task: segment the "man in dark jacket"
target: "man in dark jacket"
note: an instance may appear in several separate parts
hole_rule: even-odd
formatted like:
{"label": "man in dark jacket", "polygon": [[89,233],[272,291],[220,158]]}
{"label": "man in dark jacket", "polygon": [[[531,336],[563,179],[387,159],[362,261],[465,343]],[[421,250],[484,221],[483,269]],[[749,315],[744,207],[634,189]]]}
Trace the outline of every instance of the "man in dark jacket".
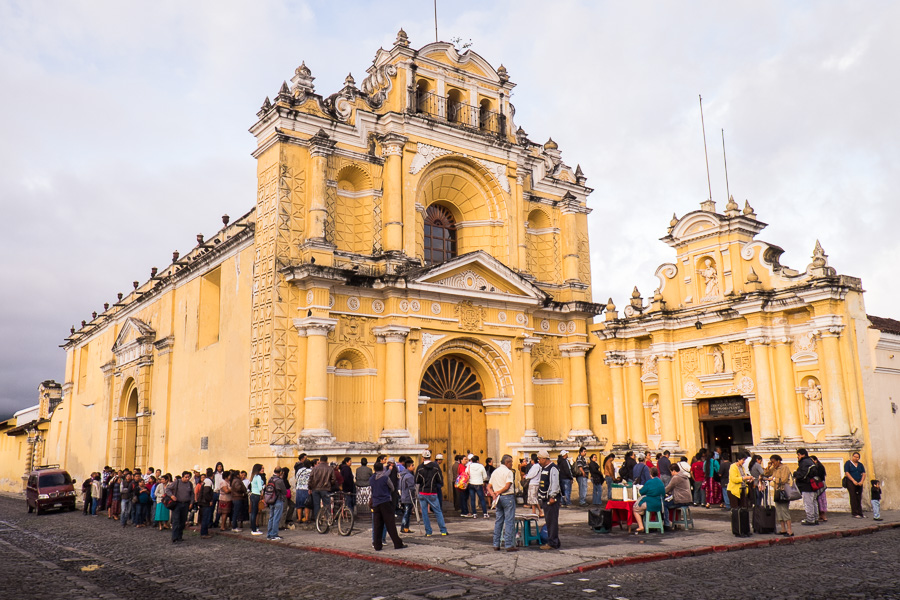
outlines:
{"label": "man in dark jacket", "polygon": [[798,467],[794,474],[794,478],[798,489],[801,493],[805,512],[805,519],[801,521],[802,525],[812,526],[818,524],[818,504],[815,490],[813,490],[811,483],[812,479],[818,475],[818,468],[814,461],[810,458],[806,449],[802,448],[797,449]]}
{"label": "man in dark jacket", "polygon": [[670,457],[670,451],[666,450],[658,460],[657,465],[659,472],[659,477],[667,486],[672,477],[672,473]]}
{"label": "man in dark jacket", "polygon": [[327,509],[330,509],[330,503],[329,494],[336,481],[334,470],[329,464],[327,456],[322,456],[317,464],[311,471],[308,483],[308,488],[313,504],[313,520],[316,520],[320,506],[320,504]]}
{"label": "man in dark jacket", "polygon": [[557,465],[559,472],[559,479],[562,490],[561,503],[561,507],[566,507],[570,505],[571,501],[571,494],[573,478],[573,474],[568,459],[568,451],[564,449],[560,451],[557,461]]}
{"label": "man in dark jacket", "polygon": [[427,450],[423,454],[423,462],[416,471],[416,483],[419,487],[419,499],[422,518],[426,537],[432,537],[432,529],[428,512],[428,507],[432,509],[437,519],[440,532],[442,536],[448,535],[442,511],[442,498],[438,495],[443,484],[443,478],[441,470],[431,459],[431,452]]}
{"label": "man in dark jacket", "polygon": [[200,492],[197,501],[200,510],[201,526],[201,538],[206,539],[210,538],[209,529],[212,523],[213,507],[214,495],[212,478],[207,474],[203,479]]}
{"label": "man in dark jacket", "polygon": [[176,502],[172,508],[172,531],[171,538],[173,543],[179,542],[183,541],[183,531],[186,523],[188,511],[194,499],[194,486],[191,480],[191,471],[183,471],[181,478],[176,478],[174,482],[167,487],[166,494],[171,497]]}
{"label": "man in dark jacket", "polygon": [[133,480],[132,473],[126,473],[120,489],[121,511],[120,519],[122,527],[126,526],[129,519],[133,519],[133,502],[137,486],[136,482]]}
{"label": "man in dark jacket", "polygon": [[355,512],[356,502],[356,485],[354,479],[354,474],[352,468],[352,461],[350,457],[345,457],[342,462],[339,469],[342,479],[341,490],[344,494],[344,502],[348,509]]}
{"label": "man in dark jacket", "polygon": [[723,490],[723,500],[726,509],[731,509],[730,499],[725,489],[729,479],[730,465],[731,467],[730,454],[727,452],[720,452],[720,467],[718,473],[718,481],[722,484]]}
{"label": "man in dark jacket", "polygon": [[624,482],[630,482],[634,480],[633,470],[636,464],[633,451],[627,451],[623,458],[623,464],[619,470],[619,477]]}

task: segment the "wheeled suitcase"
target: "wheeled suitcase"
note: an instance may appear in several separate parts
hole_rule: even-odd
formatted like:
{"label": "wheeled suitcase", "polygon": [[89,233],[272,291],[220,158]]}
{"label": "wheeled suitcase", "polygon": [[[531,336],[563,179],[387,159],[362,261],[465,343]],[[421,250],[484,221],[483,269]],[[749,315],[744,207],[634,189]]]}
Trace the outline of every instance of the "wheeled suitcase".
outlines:
{"label": "wheeled suitcase", "polygon": [[758,534],[771,534],[775,532],[776,528],[776,524],[775,507],[769,505],[768,498],[768,486],[760,493],[762,500],[753,507],[752,523],[753,531]]}
{"label": "wheeled suitcase", "polygon": [[750,524],[750,515],[748,510],[744,508],[734,508],[732,511],[732,533],[737,537],[748,537],[751,535]]}

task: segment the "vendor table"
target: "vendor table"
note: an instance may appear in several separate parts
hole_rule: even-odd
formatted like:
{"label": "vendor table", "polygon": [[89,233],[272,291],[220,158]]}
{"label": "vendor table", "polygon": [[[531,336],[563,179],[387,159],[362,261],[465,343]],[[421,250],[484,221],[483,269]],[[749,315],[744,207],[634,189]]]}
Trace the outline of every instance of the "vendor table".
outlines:
{"label": "vendor table", "polygon": [[612,521],[613,525],[617,524],[621,527],[623,522],[627,525],[629,533],[631,525],[635,522],[634,517],[633,509],[635,502],[634,500],[625,501],[623,500],[608,500],[604,508],[612,512]]}

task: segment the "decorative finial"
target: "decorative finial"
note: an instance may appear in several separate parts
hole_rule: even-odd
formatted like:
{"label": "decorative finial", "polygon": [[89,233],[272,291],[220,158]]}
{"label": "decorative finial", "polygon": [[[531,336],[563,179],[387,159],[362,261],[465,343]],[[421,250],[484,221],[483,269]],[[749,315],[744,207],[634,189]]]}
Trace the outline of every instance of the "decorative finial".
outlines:
{"label": "decorative finial", "polygon": [[303,63],[295,70],[295,74],[291,81],[293,85],[293,94],[298,95],[312,93],[314,90],[314,86],[313,82],[316,77],[313,77],[309,68]]}
{"label": "decorative finial", "polygon": [[401,28],[397,33],[397,37],[394,43],[395,46],[409,47],[409,41],[407,33]]}
{"label": "decorative finial", "polygon": [[230,218],[228,214],[224,214],[222,217],[222,221],[225,226],[226,226],[229,224],[230,220]]}
{"label": "decorative finial", "polygon": [[137,290],[140,284],[139,281],[133,281],[133,286],[134,290]]}
{"label": "decorative finial", "polygon": [[654,292],[653,298],[654,302],[658,302],[662,300],[663,298],[660,288],[656,288]]}
{"label": "decorative finial", "polygon": [[749,201],[745,199],[745,205],[742,212],[746,216],[750,218],[755,218],[756,215],[754,209],[749,205]]}
{"label": "decorative finial", "polygon": [[710,199],[708,199],[701,202],[701,210],[707,212],[716,213],[716,202]]}
{"label": "decorative finial", "polygon": [[497,70],[498,77],[502,83],[506,83],[509,79],[507,70],[504,65],[501,64]]}
{"label": "decorative finial", "polygon": [[616,306],[614,303],[612,298],[610,297],[606,305],[606,312],[613,312],[616,310]]}
{"label": "decorative finial", "polygon": [[637,287],[638,286],[635,286],[631,295],[632,299],[637,299],[641,298],[641,295]]}
{"label": "decorative finial", "polygon": [[674,211],[672,217],[669,224],[670,229],[674,228],[677,224],[679,219]]}
{"label": "decorative finial", "polygon": [[752,267],[751,267],[747,276],[747,283],[757,283],[759,282],[759,278]]}
{"label": "decorative finial", "polygon": [[739,206],[734,200],[733,196],[729,196],[729,199],[727,203],[725,212],[726,216],[730,217],[734,217],[739,215]]}
{"label": "decorative finial", "polygon": [[813,253],[812,258],[813,260],[811,265],[815,268],[821,268],[827,265],[827,256],[824,252],[819,240],[816,240],[816,244]]}
{"label": "decorative finial", "polygon": [[344,83],[345,87],[350,86],[354,86],[355,84],[355,80],[350,72],[345,79]]}
{"label": "decorative finial", "polygon": [[180,254],[177,250],[172,252],[172,263],[177,262],[180,256]]}
{"label": "decorative finial", "polygon": [[267,96],[262,104],[260,109],[260,113],[264,113],[269,111],[271,109],[272,105],[269,97]]}
{"label": "decorative finial", "polygon": [[558,148],[558,144],[552,140],[552,137],[548,139],[548,141],[544,144],[543,148],[546,150],[557,150]]}
{"label": "decorative finial", "polygon": [[516,139],[519,144],[523,144],[528,141],[527,134],[523,128],[519,126],[516,132]]}
{"label": "decorative finial", "polygon": [[575,173],[576,182],[580,185],[584,185],[587,179],[582,170],[581,165],[577,163]]}

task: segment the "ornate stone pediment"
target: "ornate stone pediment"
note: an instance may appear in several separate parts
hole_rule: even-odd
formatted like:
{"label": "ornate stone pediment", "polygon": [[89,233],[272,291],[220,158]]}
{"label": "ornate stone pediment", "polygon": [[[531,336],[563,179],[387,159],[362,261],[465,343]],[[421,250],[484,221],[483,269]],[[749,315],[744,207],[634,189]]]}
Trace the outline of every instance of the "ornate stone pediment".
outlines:
{"label": "ornate stone pediment", "polygon": [[147,324],[137,318],[128,318],[120,331],[112,348],[116,361],[117,366],[121,366],[147,356],[152,360],[153,345],[157,333]]}
{"label": "ornate stone pediment", "polygon": [[523,300],[542,301],[548,296],[545,292],[485,252],[477,251],[456,258],[437,266],[424,269],[413,277],[412,286],[433,291],[449,292],[467,296],[485,294],[498,294],[506,296],[520,296]]}

